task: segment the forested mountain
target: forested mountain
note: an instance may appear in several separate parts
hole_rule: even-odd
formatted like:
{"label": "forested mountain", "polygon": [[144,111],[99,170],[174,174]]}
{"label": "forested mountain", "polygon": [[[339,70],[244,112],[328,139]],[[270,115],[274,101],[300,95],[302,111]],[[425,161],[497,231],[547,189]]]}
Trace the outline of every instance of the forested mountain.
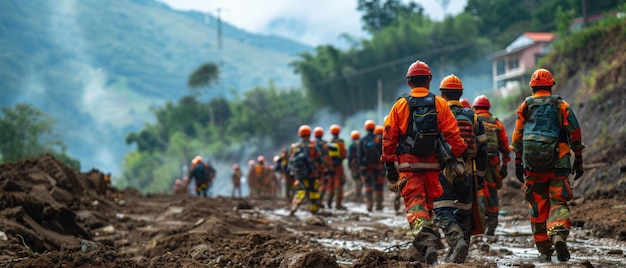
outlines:
{"label": "forested mountain", "polygon": [[226,23],[222,23],[223,47],[218,49],[216,17],[196,12],[179,12],[153,0],[114,0],[110,1],[84,0],[79,1],[7,0],[0,3],[0,106],[8,106],[20,101],[30,103],[52,116],[57,121],[70,155],[79,158],[86,169],[96,166],[107,170],[117,169],[124,154],[130,148],[124,142],[124,137],[130,132],[140,128],[147,121],[153,121],[149,107],[163,105],[167,100],[175,101],[191,92],[187,89],[187,79],[191,72],[201,64],[209,61],[219,63],[220,79],[216,86],[208,90],[204,97],[230,97],[234,91],[242,92],[272,80],[278,89],[299,87],[300,79],[288,65],[300,52],[313,50],[308,46],[276,36],[262,36],[248,33]]}

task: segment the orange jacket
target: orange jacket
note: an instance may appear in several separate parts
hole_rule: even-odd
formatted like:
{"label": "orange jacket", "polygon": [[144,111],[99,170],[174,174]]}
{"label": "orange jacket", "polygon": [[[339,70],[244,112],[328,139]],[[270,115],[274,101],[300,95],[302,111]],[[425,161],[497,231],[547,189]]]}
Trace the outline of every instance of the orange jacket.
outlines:
{"label": "orange jacket", "polygon": [[[498,151],[500,151],[502,164],[505,165],[511,161],[509,144],[508,137],[506,130],[503,124],[500,120],[496,118],[495,123],[496,127],[500,129],[498,133]],[[476,109],[476,114],[480,117],[489,119],[494,116],[488,110],[484,109]]]}
{"label": "orange jacket", "polygon": [[[562,127],[566,129],[569,133],[569,144],[563,142],[559,143],[559,158],[564,156],[572,150],[576,152],[581,152],[585,147],[582,143],[581,130],[578,122],[568,103],[563,99],[560,106],[562,118]],[[524,113],[525,108],[526,110],[527,104],[524,100],[517,110],[517,116],[510,149],[516,152],[516,157],[521,157],[522,152],[523,132],[526,119]],[[532,97],[543,97],[552,95],[551,91],[543,90],[539,90],[533,94]]]}
{"label": "orange jacket", "polygon": [[[408,153],[397,155],[396,151],[400,137],[406,134],[410,120],[410,108],[405,98],[399,98],[392,107],[384,123],[385,127],[383,135],[383,152],[381,158],[381,162],[398,162],[399,169],[415,168],[422,169],[439,169],[439,163],[435,154],[428,156],[418,156]],[[452,154],[459,158],[468,146],[460,136],[460,131],[455,117],[450,110],[445,99],[436,95],[435,102],[435,107],[437,111],[437,118],[439,130],[451,147]],[[411,90],[410,95],[414,97],[425,97],[430,91],[426,88],[418,87]]]}

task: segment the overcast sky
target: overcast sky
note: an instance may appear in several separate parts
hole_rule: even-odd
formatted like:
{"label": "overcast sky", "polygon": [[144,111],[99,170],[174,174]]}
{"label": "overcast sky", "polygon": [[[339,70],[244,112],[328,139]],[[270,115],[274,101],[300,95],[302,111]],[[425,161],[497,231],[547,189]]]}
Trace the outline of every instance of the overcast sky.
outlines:
{"label": "overcast sky", "polygon": [[[312,46],[327,44],[337,45],[339,43],[337,37],[344,32],[354,37],[362,37],[366,34],[361,30],[360,13],[356,11],[357,0],[209,0],[156,0],[165,3],[175,9],[186,10],[193,10],[210,13],[215,16],[220,8],[221,18],[228,23],[253,33],[268,35],[273,34],[299,41]],[[416,0],[415,2],[423,6],[427,15],[434,20],[441,20],[444,16],[444,10],[440,4],[448,1],[447,14],[459,14],[464,8],[467,0]]]}

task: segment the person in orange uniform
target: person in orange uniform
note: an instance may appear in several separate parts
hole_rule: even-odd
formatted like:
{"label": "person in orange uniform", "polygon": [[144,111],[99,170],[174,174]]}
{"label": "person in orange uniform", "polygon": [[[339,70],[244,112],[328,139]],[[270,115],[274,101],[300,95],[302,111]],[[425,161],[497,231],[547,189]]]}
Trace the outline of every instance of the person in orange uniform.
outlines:
{"label": "person in orange uniform", "polygon": [[360,134],[358,130],[352,130],[350,135],[352,142],[348,149],[348,166],[350,170],[352,179],[354,183],[355,201],[358,202],[362,202],[363,197],[362,192],[363,184],[360,176],[359,169],[358,151],[360,138]]}
{"label": "person in orange uniform", "polygon": [[[318,203],[320,199],[319,187],[320,179],[320,173],[319,171],[324,164],[322,158],[322,151],[316,143],[310,140],[311,130],[310,126],[306,125],[301,125],[298,130],[298,135],[302,138],[300,142],[291,145],[289,151],[289,161],[291,164],[293,158],[295,158],[298,152],[304,152],[307,154],[312,166],[308,168],[309,172],[304,177],[299,177],[295,174],[295,178],[298,182],[297,186],[298,188],[291,204],[289,216],[293,216],[302,202],[304,198],[308,198],[309,202],[309,211],[312,213],[317,213],[319,209]],[[292,167],[289,167],[292,173]]]}
{"label": "person in orange uniform", "polygon": [[321,178],[319,189],[321,204],[320,202],[320,207],[324,208],[323,200],[328,187],[328,182],[332,172],[332,161],[328,153],[329,151],[328,142],[323,139],[324,133],[324,129],[318,126],[313,129],[314,141],[321,150],[323,163],[319,170]]}
{"label": "person in orange uniform", "polygon": [[376,125],[373,120],[366,120],[364,123],[364,128],[366,132],[365,136],[360,139],[358,153],[361,177],[363,181],[366,206],[368,212],[372,212],[374,208],[374,203],[376,203],[376,210],[382,210],[384,183],[379,183],[379,179],[383,171],[383,166],[380,161],[380,157],[382,154],[382,136],[374,134],[374,132]]}
{"label": "person in orange uniform", "polygon": [[468,100],[464,98],[460,98],[460,100],[459,100],[461,105],[463,106],[461,107],[468,108],[472,108]]}
{"label": "person in orange uniform", "polygon": [[476,97],[472,105],[484,125],[487,138],[487,155],[488,153],[487,167],[485,171],[484,182],[485,185],[478,193],[481,206],[485,208],[485,215],[486,235],[494,235],[498,222],[499,203],[497,191],[502,188],[502,181],[507,175],[507,163],[511,161],[507,134],[504,126],[500,120],[489,112],[490,107],[490,101],[484,94]]}
{"label": "person in orange uniform", "polygon": [[235,163],[232,165],[233,173],[231,179],[233,186],[233,188],[231,194],[231,198],[236,198],[235,192],[236,193],[237,192],[238,193],[237,198],[241,198],[241,181],[242,173],[239,164]]}
{"label": "person in orange uniform", "polygon": [[341,130],[340,125],[332,124],[329,129],[332,137],[328,144],[328,153],[332,163],[334,173],[329,175],[329,179],[327,183],[326,191],[328,194],[327,208],[331,208],[333,199],[336,197],[335,208],[339,210],[346,210],[346,207],[342,204],[344,193],[343,187],[345,182],[345,175],[343,165],[343,161],[347,156],[347,152],[344,140],[339,138]]}
{"label": "person in orange uniform", "polygon": [[429,65],[417,59],[408,69],[406,77],[411,90],[409,94],[405,94],[396,101],[390,111],[384,124],[383,143],[382,154],[380,159],[384,164],[387,179],[390,183],[389,189],[395,192],[400,192],[405,204],[411,232],[414,237],[412,244],[422,254],[420,261],[436,265],[438,256],[436,244],[440,237],[439,233],[435,232],[432,220],[433,212],[433,199],[443,195],[443,190],[438,178],[441,169],[436,150],[438,135],[442,135],[451,148],[451,153],[457,158],[461,158],[468,147],[462,138],[455,118],[447,104],[446,100],[429,92],[432,75]]}
{"label": "person in orange uniform", "polygon": [[[578,179],[584,174],[582,155],[582,151],[585,147],[582,142],[581,135],[581,130],[577,119],[568,103],[556,95],[552,95],[552,88],[555,83],[552,74],[546,69],[538,69],[532,74],[529,85],[532,89],[532,96],[526,98],[519,107],[513,133],[511,148],[515,153],[515,162],[516,178],[524,184],[525,198],[529,205],[530,211],[530,221],[536,246],[540,254],[539,261],[551,261],[552,253],[556,250],[558,261],[569,261],[570,255],[566,242],[571,226],[570,212],[567,202],[572,199],[572,191],[568,176],[575,173],[574,181]],[[572,168],[570,157],[573,150],[575,158]]]}

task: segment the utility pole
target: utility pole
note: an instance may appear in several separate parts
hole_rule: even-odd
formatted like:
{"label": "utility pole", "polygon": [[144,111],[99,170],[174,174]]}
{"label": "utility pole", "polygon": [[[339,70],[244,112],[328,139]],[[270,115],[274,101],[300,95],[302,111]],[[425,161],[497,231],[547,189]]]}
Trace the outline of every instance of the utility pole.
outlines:
{"label": "utility pole", "polygon": [[383,80],[379,79],[377,81],[377,99],[378,117],[378,125],[382,125],[383,118],[382,107],[382,81]]}

